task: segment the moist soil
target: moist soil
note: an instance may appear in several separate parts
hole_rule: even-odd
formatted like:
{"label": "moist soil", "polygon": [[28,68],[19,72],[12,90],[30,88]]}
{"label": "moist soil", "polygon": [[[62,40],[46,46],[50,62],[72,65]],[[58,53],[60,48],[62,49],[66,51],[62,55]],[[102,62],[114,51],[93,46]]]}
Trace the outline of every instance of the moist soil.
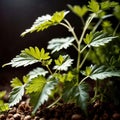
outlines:
{"label": "moist soil", "polygon": [[52,100],[45,103],[39,108],[35,114],[36,115],[32,115],[32,110],[33,110],[30,104],[29,105],[29,100],[28,98],[24,98],[20,103],[13,107],[7,112],[0,115],[0,120],[120,120],[120,110],[119,106],[116,106],[111,103],[102,103],[98,101],[97,101],[93,104],[88,106],[88,113],[86,114],[82,111],[80,107],[77,106],[73,103],[65,104],[62,100],[57,104],[49,108],[47,108],[48,105],[53,102]]}

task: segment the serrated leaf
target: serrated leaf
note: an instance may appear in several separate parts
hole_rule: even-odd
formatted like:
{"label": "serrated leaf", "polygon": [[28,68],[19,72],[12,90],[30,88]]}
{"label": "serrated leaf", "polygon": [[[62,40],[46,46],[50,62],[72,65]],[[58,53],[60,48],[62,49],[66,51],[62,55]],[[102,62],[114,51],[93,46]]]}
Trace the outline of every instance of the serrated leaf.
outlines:
{"label": "serrated leaf", "polygon": [[49,96],[50,95],[51,95],[52,90],[53,90],[56,83],[55,81],[47,81],[43,88],[41,92],[37,92],[30,94],[31,100],[32,106],[33,104],[34,109],[32,113],[34,114],[39,107],[46,101],[48,100]]}
{"label": "serrated leaf", "polygon": [[89,76],[91,79],[96,80],[102,80],[109,77],[114,77],[112,76],[116,77],[120,77],[120,71],[116,70],[118,71],[115,70],[111,70],[111,69],[104,66],[100,66],[100,67],[93,66],[93,68],[91,69],[93,69],[91,74]]}
{"label": "serrated leaf", "polygon": [[12,67],[17,67],[24,66],[25,67],[32,64],[39,62],[41,62],[41,60],[46,60],[50,58],[49,53],[45,53],[45,51],[43,47],[40,51],[38,47],[32,48],[34,47],[28,47],[30,48],[26,48],[26,49],[21,51],[21,54],[16,56],[16,57],[11,60],[12,61],[8,63],[3,65],[3,67],[7,65],[12,65]]}
{"label": "serrated leaf", "polygon": [[20,86],[13,88],[11,93],[10,94],[9,103],[9,107],[11,107],[15,105],[21,101],[22,99],[23,94],[24,96],[24,85],[22,86]]}
{"label": "serrated leaf", "polygon": [[93,37],[93,33],[91,31],[90,34],[86,34],[86,38],[85,36],[84,41],[87,45],[88,44],[92,41]]}
{"label": "serrated leaf", "polygon": [[25,67],[32,64],[39,62],[39,61],[35,59],[31,56],[28,55],[24,53],[20,53],[22,54],[16,56],[16,57],[11,60],[11,62],[4,64],[3,67],[9,65],[11,65],[13,67],[19,67],[24,66]]}
{"label": "serrated leaf", "polygon": [[46,83],[46,79],[42,76],[37,76],[39,77],[34,78],[27,84],[26,89],[26,94],[29,94],[35,92],[41,92],[43,88]]}
{"label": "serrated leaf", "polygon": [[73,61],[73,59],[71,59],[67,56],[64,56],[64,60],[61,65],[56,65],[52,68],[56,70],[60,70],[63,71],[61,70],[67,71],[70,66],[72,65]]}
{"label": "serrated leaf", "polygon": [[23,76],[23,80],[24,84],[27,84],[29,80],[29,76]]}
{"label": "serrated leaf", "polygon": [[20,86],[22,86],[23,85],[20,79],[16,77],[14,78],[13,78],[11,82],[10,82],[12,87],[14,88]]}
{"label": "serrated leaf", "polygon": [[73,5],[75,6],[68,5],[68,6],[72,12],[79,16],[79,17],[83,17],[86,13],[88,10],[86,6],[85,5],[81,7],[78,5]]}
{"label": "serrated leaf", "polygon": [[46,60],[50,58],[49,53],[45,53],[45,51],[43,47],[40,51],[38,47],[32,48],[34,47],[29,47],[29,49],[27,48],[21,52],[25,53],[24,52],[29,55],[33,57],[38,60]]}
{"label": "serrated leaf", "polygon": [[45,71],[43,68],[37,67],[38,68],[34,69],[28,73],[28,77],[29,75],[31,80],[32,79],[38,76],[42,76],[40,75],[45,76],[48,72],[49,71]]}
{"label": "serrated leaf", "polygon": [[80,105],[81,109],[85,111],[86,111],[87,107],[87,103],[89,98],[88,90],[89,88],[87,84],[83,82],[84,83],[82,83],[76,87],[75,95],[76,99],[78,105]]}
{"label": "serrated leaf", "polygon": [[49,41],[48,44],[47,49],[48,49],[52,50],[52,53],[59,51],[62,49],[67,49],[70,45],[71,47],[73,40],[74,42],[74,38],[72,37],[67,37],[65,38],[55,38]]}
{"label": "serrated leaf", "polygon": [[89,3],[88,8],[89,6],[90,11],[95,12],[93,13],[97,13],[99,11],[99,7],[100,7],[98,2],[95,0],[91,0]]}
{"label": "serrated leaf", "polygon": [[76,87],[73,83],[72,85],[70,81],[68,84],[67,82],[67,85],[64,89],[63,98],[66,102],[71,101],[72,101],[72,100],[76,102],[76,104],[80,106],[82,110],[83,109],[85,111],[87,107],[87,102],[89,97],[88,90],[89,88],[87,84],[85,83],[84,82],[77,86],[76,84]]}
{"label": "serrated leaf", "polygon": [[91,46],[96,47],[103,46],[107,43],[108,43],[113,40],[113,39],[117,37],[118,36],[113,36],[107,35],[107,33],[100,32],[96,32],[93,36],[93,38],[91,42],[88,46],[89,48]]}
{"label": "serrated leaf", "polygon": [[25,32],[22,33],[21,36],[25,36],[27,33],[31,33],[35,31],[39,32],[37,31],[44,31],[42,30],[46,29],[51,26],[59,24],[64,18],[68,12],[67,10],[67,12],[63,11],[59,11],[61,12],[55,12],[52,16],[47,14],[47,15],[39,17],[38,18],[33,24],[31,28],[30,29],[26,29]]}
{"label": "serrated leaf", "polygon": [[62,64],[64,61],[65,60],[63,56],[61,55],[60,54],[57,60],[55,60],[55,64],[59,66],[62,65]]}
{"label": "serrated leaf", "polygon": [[103,10],[107,10],[111,8],[112,7],[114,7],[118,5],[118,2],[113,1],[109,2],[111,1],[104,1],[100,3],[102,11]]}

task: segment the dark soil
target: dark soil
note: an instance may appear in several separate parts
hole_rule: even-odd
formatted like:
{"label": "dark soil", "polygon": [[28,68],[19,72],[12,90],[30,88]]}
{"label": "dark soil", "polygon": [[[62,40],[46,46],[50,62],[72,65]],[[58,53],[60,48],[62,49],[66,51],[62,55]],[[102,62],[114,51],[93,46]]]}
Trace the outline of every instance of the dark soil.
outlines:
{"label": "dark soil", "polygon": [[48,104],[48,102],[47,102],[39,108],[35,115],[33,117],[32,112],[32,108],[29,103],[29,99],[25,100],[23,99],[20,103],[12,108],[7,112],[3,114],[0,115],[0,120],[120,120],[120,110],[118,106],[114,106],[111,104],[105,103],[101,103],[98,101],[92,105],[88,106],[88,112],[86,115],[80,108],[80,107],[74,105],[76,104],[72,103],[66,104],[62,102],[61,101],[59,105],[54,105],[53,107],[49,108],[47,108]]}

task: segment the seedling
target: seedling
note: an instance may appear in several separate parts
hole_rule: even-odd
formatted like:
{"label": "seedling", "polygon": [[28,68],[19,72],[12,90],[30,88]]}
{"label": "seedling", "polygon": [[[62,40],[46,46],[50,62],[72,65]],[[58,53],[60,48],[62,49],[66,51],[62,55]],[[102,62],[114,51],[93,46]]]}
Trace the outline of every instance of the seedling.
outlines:
{"label": "seedling", "polygon": [[[38,48],[37,46],[33,47],[31,46],[21,51],[21,53],[14,58],[8,63],[3,66],[10,65],[13,67],[18,67],[31,65],[36,63],[40,63],[40,65],[32,71],[25,75],[22,80],[16,77],[11,81],[11,85],[13,88],[10,94],[9,105],[11,107],[15,105],[21,101],[24,94],[29,95],[31,103],[33,107],[33,115],[37,110],[38,108],[52,97],[53,97],[55,101],[48,107],[50,107],[58,103],[61,98],[65,103],[73,102],[80,106],[82,110],[87,111],[87,106],[89,102],[94,102],[98,100],[103,100],[102,94],[100,91],[101,87],[101,82],[108,78],[113,77],[120,77],[120,71],[113,65],[112,67],[105,64],[105,62],[99,62],[99,63],[92,59],[90,62],[89,66],[86,66],[87,60],[91,59],[89,56],[94,54],[98,51],[103,50],[102,48],[104,45],[104,51],[107,51],[107,45],[113,41],[120,40],[117,34],[117,30],[119,27],[119,23],[112,34],[106,30],[106,25],[100,30],[100,24],[110,24],[106,20],[111,17],[115,16],[119,19],[119,15],[116,12],[116,15],[112,14],[108,14],[107,10],[114,10],[114,8],[120,11],[120,7],[117,2],[113,2],[107,1],[99,3],[94,0],[88,1],[88,6],[85,5],[82,7],[78,5],[72,6],[68,5],[69,9],[74,13],[80,18],[83,25],[83,30],[79,38],[70,22],[65,17],[71,13],[70,11],[62,11],[56,12],[52,15],[45,15],[37,18],[37,19],[34,23],[31,28],[24,31],[21,35],[23,37],[29,33],[42,31],[52,26],[60,25],[66,28],[71,35],[64,38],[54,38],[48,42],[47,48],[49,52],[44,48]],[[74,60],[70,54],[61,54],[61,50],[65,50],[69,47],[73,47],[76,51],[77,56]],[[89,93],[89,89],[91,86],[88,81],[94,81],[95,83],[94,89],[92,89],[94,92],[94,96],[91,97]],[[98,52],[98,58],[106,54]],[[54,98],[54,94],[57,93],[58,97]],[[54,54],[58,55],[55,59]],[[75,60],[77,57],[77,62]],[[105,90],[107,88],[102,88]],[[86,15],[88,16],[86,19]]]}

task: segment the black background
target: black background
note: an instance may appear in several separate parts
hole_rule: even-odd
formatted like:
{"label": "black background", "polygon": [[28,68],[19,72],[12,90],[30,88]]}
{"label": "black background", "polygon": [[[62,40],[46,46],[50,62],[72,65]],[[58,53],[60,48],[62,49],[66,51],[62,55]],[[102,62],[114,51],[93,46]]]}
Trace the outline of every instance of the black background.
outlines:
{"label": "black background", "polygon": [[[47,43],[47,41],[53,38],[58,37],[64,37],[69,35],[70,33],[64,28],[60,26],[55,26],[48,29],[44,31],[38,33],[34,33],[26,35],[23,39],[20,35],[25,29],[30,28],[36,18],[42,15],[50,14],[52,15],[55,11],[68,10],[67,4],[76,5],[80,5],[88,1],[78,0],[0,0],[0,81],[0,85],[9,81],[14,77],[18,76],[19,77],[25,74],[27,74],[28,70],[32,68],[28,67],[24,68],[23,67],[17,68],[12,68],[11,66],[7,66],[4,68],[1,67],[4,64],[8,62],[18,54],[19,54],[21,50],[30,46],[38,46],[39,48],[44,47],[46,47]],[[76,25],[78,29],[80,25],[80,21],[76,16],[71,13],[71,14],[67,16],[69,20],[72,24],[74,26]]]}

